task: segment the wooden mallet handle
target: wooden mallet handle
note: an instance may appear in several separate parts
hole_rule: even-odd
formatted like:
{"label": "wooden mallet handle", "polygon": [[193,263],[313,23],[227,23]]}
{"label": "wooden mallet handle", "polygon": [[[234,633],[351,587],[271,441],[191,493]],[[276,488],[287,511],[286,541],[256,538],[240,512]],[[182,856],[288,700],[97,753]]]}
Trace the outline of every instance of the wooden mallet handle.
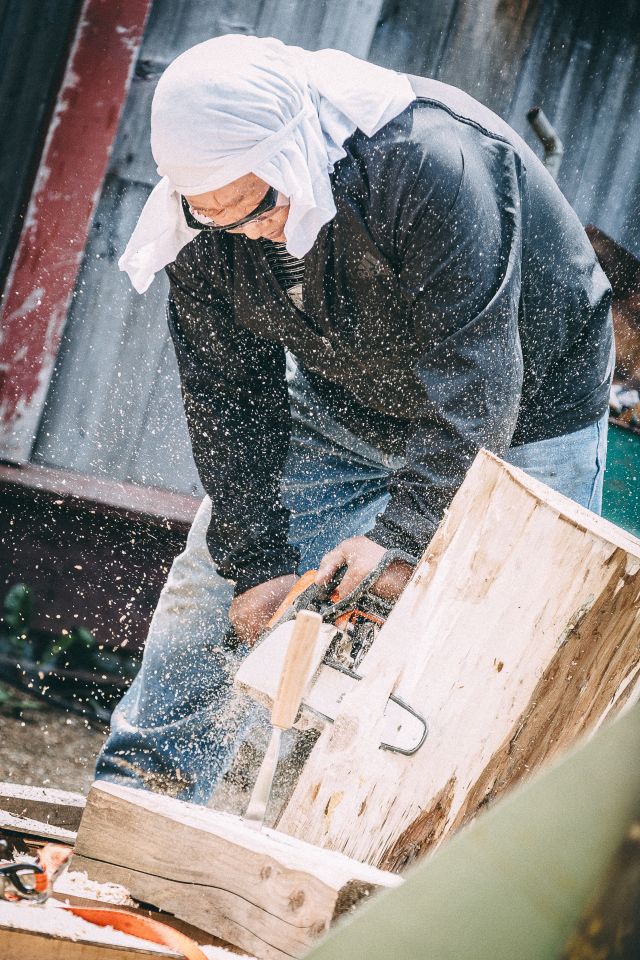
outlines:
{"label": "wooden mallet handle", "polygon": [[315,647],[322,619],[318,612],[302,611],[297,615],[288,645],[277,693],[272,708],[272,725],[284,730],[289,729],[294,724],[309,677]]}

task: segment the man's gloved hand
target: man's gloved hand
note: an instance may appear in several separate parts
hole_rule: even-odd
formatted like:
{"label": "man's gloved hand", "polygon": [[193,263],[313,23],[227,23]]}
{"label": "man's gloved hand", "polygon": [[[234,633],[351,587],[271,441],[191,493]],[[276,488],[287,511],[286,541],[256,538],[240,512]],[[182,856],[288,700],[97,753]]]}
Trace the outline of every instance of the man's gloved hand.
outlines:
{"label": "man's gloved hand", "polygon": [[234,630],[239,640],[247,644],[252,645],[266,626],[269,620],[292,588],[298,579],[297,575],[293,574],[274,578],[249,589],[234,598],[230,606],[229,617]]}
{"label": "man's gloved hand", "polygon": [[[337,589],[340,600],[354,590],[369,572],[375,569],[386,552],[385,548],[377,544],[365,536],[356,536],[343,541],[334,549],[325,555],[320,564],[315,582],[322,586],[327,586],[340,568],[346,565],[347,570]],[[403,590],[415,569],[409,564],[399,560],[391,564],[372,587],[371,591],[384,599],[395,601]]]}

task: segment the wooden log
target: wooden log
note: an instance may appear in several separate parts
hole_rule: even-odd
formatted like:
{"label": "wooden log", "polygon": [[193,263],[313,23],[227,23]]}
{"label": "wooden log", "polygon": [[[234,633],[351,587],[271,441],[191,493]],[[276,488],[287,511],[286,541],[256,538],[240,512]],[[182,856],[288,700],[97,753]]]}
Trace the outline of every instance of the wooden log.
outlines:
{"label": "wooden log", "polygon": [[[502,800],[413,868],[405,883],[358,912],[352,920],[331,932],[309,956],[309,960],[491,960],[559,960],[568,937],[600,881],[637,810],[640,793],[640,704],[635,705],[567,754],[514,789],[511,796]],[[598,950],[587,953],[588,960],[605,960]]]}
{"label": "wooden log", "polygon": [[0,810],[21,817],[43,822],[52,826],[72,831],[77,831],[85,804],[85,798],[82,794],[54,789],[30,786],[0,781]]}
{"label": "wooden log", "polygon": [[[56,822],[79,822],[86,801],[83,795],[62,791],[0,783],[0,799],[6,806],[47,816],[47,823],[0,810],[0,838],[8,840],[14,856],[18,852],[36,856],[40,847],[50,842],[74,845],[77,832],[57,826]],[[66,870],[54,881],[53,892],[58,900],[76,906],[97,907],[109,905],[125,908],[129,912],[156,920],[188,936],[200,945],[208,944],[233,953],[236,949],[221,939],[166,912],[146,906],[140,907],[124,886],[111,883],[99,883],[89,880],[86,873],[75,870]]]}
{"label": "wooden log", "polygon": [[399,878],[270,830],[257,830],[238,817],[141,790],[96,781],[91,790],[79,831],[71,868],[85,870],[91,879],[123,884],[135,898],[167,911],[264,960],[302,956],[330,924],[377,888],[398,885]]}
{"label": "wooden log", "polygon": [[[344,699],[335,723],[325,729],[312,751],[279,825],[282,831],[385,869],[399,870],[440,841],[504,791],[637,696],[640,665],[640,541],[484,451],[477,458],[411,581],[360,667],[365,677]],[[392,692],[424,715],[430,729],[425,743],[413,757],[380,750],[382,710]]]}

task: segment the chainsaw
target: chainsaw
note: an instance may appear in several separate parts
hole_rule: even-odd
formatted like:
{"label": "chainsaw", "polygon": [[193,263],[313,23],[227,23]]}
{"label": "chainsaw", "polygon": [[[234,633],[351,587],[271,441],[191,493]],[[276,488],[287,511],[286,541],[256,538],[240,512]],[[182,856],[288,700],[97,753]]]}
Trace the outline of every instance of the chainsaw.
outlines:
{"label": "chainsaw", "polygon": [[[392,563],[400,560],[415,566],[417,560],[399,549],[385,551],[380,562],[349,595],[340,599],[336,589],[347,567],[340,568],[327,588],[315,584],[316,570],[311,570],[302,575],[274,615],[267,628],[237,672],[235,680],[236,687],[269,708],[273,701],[296,617],[302,610],[318,613],[323,621],[318,637],[314,660],[315,668],[306,686],[296,727],[300,729],[319,728],[334,721],[346,696],[362,678],[361,666],[394,605],[372,592],[372,587]],[[384,712],[381,749],[408,755],[414,754],[424,743],[428,732],[426,720],[402,699],[393,694],[388,699]]]}

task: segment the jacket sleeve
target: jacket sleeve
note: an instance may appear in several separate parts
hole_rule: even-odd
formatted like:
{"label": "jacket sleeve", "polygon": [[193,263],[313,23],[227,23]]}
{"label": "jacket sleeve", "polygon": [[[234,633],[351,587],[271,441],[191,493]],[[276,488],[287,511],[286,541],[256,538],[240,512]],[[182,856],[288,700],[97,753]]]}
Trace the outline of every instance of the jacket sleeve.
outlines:
{"label": "jacket sleeve", "polygon": [[234,325],[230,301],[198,267],[198,254],[187,250],[167,270],[170,280],[167,318],[178,362],[183,400],[194,458],[203,487],[211,499],[212,509],[207,538],[208,548],[221,576],[236,581],[236,594],[273,577],[295,572],[299,554],[287,541],[289,514],[280,501],[280,480],[289,445],[290,417],[283,348]]}
{"label": "jacket sleeve", "polygon": [[412,321],[423,350],[414,369],[424,389],[424,400],[416,414],[406,446],[405,465],[391,477],[389,502],[369,536],[384,547],[399,546],[419,555],[428,543],[481,446],[502,455],[510,445],[518,417],[523,375],[523,361],[518,329],[521,278],[522,219],[521,204],[523,182],[519,159],[508,143],[484,140],[482,149],[466,150],[445,137],[437,154],[419,158],[402,198],[386,213],[400,257],[399,278],[412,310]]}

